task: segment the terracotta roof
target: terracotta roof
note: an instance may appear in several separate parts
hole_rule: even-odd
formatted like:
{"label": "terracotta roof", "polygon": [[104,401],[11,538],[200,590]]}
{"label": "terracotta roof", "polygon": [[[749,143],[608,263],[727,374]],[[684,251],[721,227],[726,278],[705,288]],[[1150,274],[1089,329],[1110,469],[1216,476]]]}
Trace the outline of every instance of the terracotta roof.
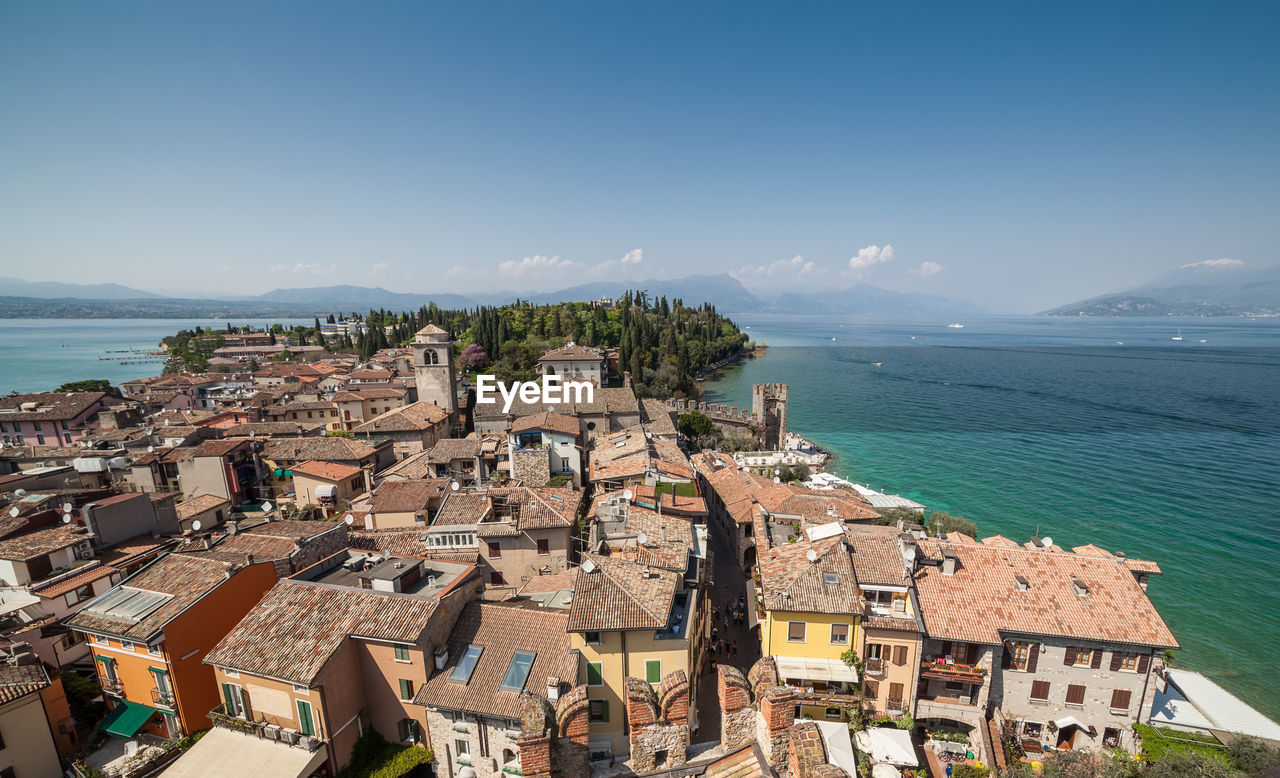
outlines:
{"label": "terracotta roof", "polygon": [[[91,601],[81,610],[67,620],[68,626],[88,632],[105,633],[144,642],[163,629],[165,625],[206,594],[228,580],[226,562],[201,558],[191,554],[169,554],[160,558],[106,593]],[[94,612],[95,605],[122,589],[171,595],[159,607],[133,622]]]}
{"label": "terracotta roof", "polygon": [[176,504],[175,508],[177,516],[180,520],[190,519],[208,511],[225,507],[231,504],[229,500],[212,495],[199,495]]}
{"label": "terracotta roof", "polygon": [[440,440],[429,451],[427,456],[428,462],[435,464],[447,464],[457,459],[470,459],[480,456],[481,450],[481,439],[473,434],[465,438],[448,438]]}
{"label": "terracotta roof", "polygon": [[299,475],[331,481],[342,481],[358,475],[364,472],[361,468],[336,462],[320,461],[311,460],[293,465],[292,470],[295,476]]}
{"label": "terracotta roof", "polygon": [[483,517],[492,512],[492,502],[488,494],[459,492],[449,494],[432,522],[432,526],[458,526],[473,525],[479,523]]}
{"label": "terracotta roof", "polygon": [[[1127,566],[1112,558],[1055,551],[1017,549],[976,543],[946,543],[959,559],[954,575],[945,576],[937,564],[920,564],[914,576],[927,633],[934,638],[991,644],[1000,643],[1004,633],[1086,639],[1109,643],[1178,648],[1177,641]],[[939,559],[943,546],[938,540],[919,541],[920,552],[931,558]],[[1078,594],[1074,585],[1077,581],[1086,585],[1088,593]],[[1020,591],[1017,576],[1022,576],[1028,583],[1026,591]]]}
{"label": "terracotta roof", "polygon": [[[414,701],[420,705],[464,711],[509,719],[520,719],[520,691],[509,691],[500,688],[516,651],[533,652],[534,659],[521,688],[545,695],[547,678],[556,678],[570,686],[577,686],[578,653],[571,649],[566,627],[568,616],[562,612],[503,603],[472,601],[464,608],[448,639],[449,660],[444,669],[434,674],[420,689]],[[453,683],[448,678],[471,645],[484,647],[466,683]]]}
{"label": "terracotta roof", "polygon": [[233,425],[225,430],[224,434],[229,437],[247,437],[251,435],[273,437],[282,436],[297,436],[323,429],[327,425],[322,421],[316,421],[310,424],[296,421],[281,421],[279,422],[255,422]]}
{"label": "terracotta roof", "polygon": [[[802,540],[772,547],[760,557],[761,587],[765,609],[772,610],[840,614],[850,614],[856,611],[857,583],[842,535],[813,542]],[[806,555],[811,549],[817,556],[816,561],[810,561]]]}
{"label": "terracotta roof", "polygon": [[523,596],[553,592],[563,590],[573,590],[579,569],[575,567],[570,567],[558,573],[547,575],[534,575],[519,589],[518,594]]}
{"label": "terracotta roof", "polygon": [[[9,421],[47,421],[70,420],[79,416],[96,404],[108,396],[103,392],[43,392],[0,396],[0,420]],[[26,412],[20,408],[27,403],[36,403],[38,409]]]}
{"label": "terracotta roof", "polygon": [[81,572],[56,581],[34,586],[31,592],[47,599],[51,599],[62,596],[69,592],[118,572],[117,568],[95,562]]}
{"label": "terracotta roof", "polygon": [[239,534],[307,540],[344,525],[341,521],[270,521],[240,530]]}
{"label": "terracotta roof", "polygon": [[138,535],[104,549],[98,553],[99,560],[105,564],[120,566],[137,557],[165,546],[173,542],[167,539],[157,539],[149,535]]}
{"label": "terracotta roof", "polygon": [[392,371],[387,370],[368,369],[350,372],[349,378],[360,380],[371,380],[375,381],[382,380],[389,380],[393,375]]}
{"label": "terracotta roof", "polygon": [[641,401],[642,420],[650,431],[656,436],[663,435],[673,436],[677,434],[677,429],[673,420],[672,411],[662,401],[652,398],[646,398]]}
{"label": "terracotta roof", "polygon": [[409,556],[463,564],[476,564],[480,558],[478,549],[467,550],[459,549],[443,550],[439,547],[429,546],[426,540],[427,536],[423,529],[419,527],[411,528],[395,528],[379,530],[358,530],[354,529],[349,532],[348,542],[352,548],[371,551],[386,551],[398,556]]}
{"label": "terracotta roof", "polygon": [[[11,666],[6,663],[0,664],[0,705],[40,691],[51,684],[50,680],[42,663],[37,661],[30,664]],[[11,742],[8,744],[15,747],[19,744]]]}
{"label": "terracotta roof", "polygon": [[59,524],[8,537],[0,541],[0,559],[23,562],[47,555],[64,548],[76,545],[91,538],[85,528],[75,524]]}
{"label": "terracotta roof", "polygon": [[850,521],[877,519],[881,516],[875,511],[854,492],[847,490],[815,491],[802,487],[787,485],[772,485],[756,494],[757,501],[771,513],[800,517],[810,522],[825,523],[833,520]]}
{"label": "terracotta roof", "polygon": [[370,513],[397,513],[426,511],[431,501],[442,497],[447,490],[450,482],[447,478],[418,480],[385,481],[374,490],[370,509]]}
{"label": "terracotta roof", "polygon": [[275,438],[264,441],[264,447],[261,457],[268,460],[295,461],[315,460],[345,462],[357,462],[373,456],[377,450],[372,446],[361,441],[340,437],[301,437],[299,438]]}
{"label": "terracotta roof", "polygon": [[509,430],[514,433],[529,430],[546,430],[574,436],[578,435],[580,428],[577,419],[573,417],[548,411],[521,417],[515,420]]}
{"label": "terracotta roof", "polygon": [[592,348],[579,345],[569,345],[547,352],[537,361],[541,362],[560,361],[604,361],[604,353]]}
{"label": "terracotta roof", "polygon": [[425,450],[411,455],[378,472],[377,477],[382,480],[397,479],[421,479],[428,478],[434,475],[435,471],[429,459],[430,450]]}
{"label": "terracotta roof", "polygon": [[353,588],[323,586],[285,580],[277,583],[254,607],[209,653],[203,661],[208,664],[309,686],[331,656],[349,636],[356,635],[383,640],[416,643],[437,606],[437,600]]}
{"label": "terracotta roof", "polygon": [[392,387],[362,387],[355,389],[348,389],[335,393],[333,399],[339,402],[391,399],[403,399],[406,394],[405,390]]}
{"label": "terracotta roof", "polygon": [[[580,569],[570,609],[568,630],[572,632],[636,630],[657,630],[666,628],[675,594],[683,575],[666,569],[648,568],[638,562],[584,553],[583,559],[592,561],[594,568],[590,573]],[[648,577],[643,576],[648,569]]]}
{"label": "terracotta roof", "polygon": [[906,586],[910,584],[910,577],[907,573],[906,563],[899,544],[898,533],[895,528],[870,525],[845,526],[845,534],[849,545],[851,561],[859,584]]}
{"label": "terracotta roof", "polygon": [[354,428],[353,433],[362,434],[383,432],[414,431],[426,430],[446,422],[450,414],[440,407],[428,402],[418,402],[387,411]]}
{"label": "terracotta roof", "polygon": [[573,526],[583,497],[583,492],[567,487],[520,487],[489,488],[488,493],[491,497],[505,499],[508,504],[518,504],[520,508],[518,526],[520,530],[540,529]]}

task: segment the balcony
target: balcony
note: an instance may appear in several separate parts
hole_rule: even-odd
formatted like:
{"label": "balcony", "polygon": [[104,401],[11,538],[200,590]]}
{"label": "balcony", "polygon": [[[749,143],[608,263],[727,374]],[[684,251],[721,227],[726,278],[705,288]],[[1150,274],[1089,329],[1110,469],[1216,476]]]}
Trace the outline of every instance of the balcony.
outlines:
{"label": "balcony", "polygon": [[318,736],[304,735],[295,730],[285,728],[263,721],[251,721],[227,713],[224,703],[210,711],[209,716],[215,727],[225,728],[242,734],[251,735],[261,739],[276,741],[311,752],[317,751],[325,741]]}
{"label": "balcony", "polygon": [[878,657],[865,659],[864,666],[864,674],[869,677],[879,677],[885,675],[885,664],[883,659]]}
{"label": "balcony", "polygon": [[124,698],[124,694],[123,687],[119,680],[99,675],[98,681],[104,693],[116,697]]}
{"label": "balcony", "polygon": [[956,663],[948,664],[941,662],[929,662],[921,661],[921,678],[966,683],[981,684],[985,682],[987,670],[983,667]]}
{"label": "balcony", "polygon": [[159,707],[170,709],[175,709],[175,698],[171,690],[151,689],[151,697],[153,704]]}

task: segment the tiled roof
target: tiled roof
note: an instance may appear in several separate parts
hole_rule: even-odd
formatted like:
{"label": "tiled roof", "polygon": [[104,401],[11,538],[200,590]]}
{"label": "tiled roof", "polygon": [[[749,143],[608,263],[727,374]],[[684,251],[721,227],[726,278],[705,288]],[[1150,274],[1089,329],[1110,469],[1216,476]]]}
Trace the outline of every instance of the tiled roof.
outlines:
{"label": "tiled roof", "polygon": [[845,526],[845,533],[850,549],[850,557],[859,584],[903,586],[909,585],[910,579],[898,540],[898,533],[895,528],[870,525]]}
{"label": "tiled roof", "polygon": [[230,506],[230,500],[212,495],[199,495],[179,503],[175,506],[177,517],[181,520],[192,518],[208,511]]}
{"label": "tiled roof", "polygon": [[32,593],[47,599],[59,597],[69,592],[118,572],[117,568],[109,565],[94,563],[81,572],[53,582],[32,587]]}
{"label": "tiled roof", "polygon": [[825,523],[833,520],[850,521],[876,519],[880,516],[852,490],[812,491],[799,486],[775,485],[757,494],[757,499],[770,513],[801,517],[812,522]]}
{"label": "tiled roof", "polygon": [[347,462],[355,462],[374,456],[376,448],[364,442],[341,437],[302,437],[300,438],[276,438],[265,441],[261,457],[268,460],[298,461],[313,460]]}
{"label": "tiled roof", "polygon": [[666,569],[648,568],[638,562],[588,554],[584,554],[582,559],[591,561],[595,568],[590,572],[580,569],[570,609],[568,631],[662,630],[667,624],[675,594],[683,575]]}
{"label": "tiled roof", "polygon": [[[1113,558],[1056,551],[1017,549],[976,543],[946,543],[959,559],[954,575],[946,576],[937,564],[921,564],[914,575],[926,631],[933,638],[992,644],[1001,642],[1002,633],[1088,639],[1101,642],[1176,648],[1178,643],[1126,565]],[[938,540],[919,541],[921,553],[936,560],[944,547]],[[1072,584],[1078,580],[1088,588],[1082,597]],[[1022,576],[1028,583],[1026,591],[1020,591],[1016,576]]]}
{"label": "tiled roof", "polygon": [[[103,595],[89,603],[66,622],[71,627],[90,632],[111,634],[124,638],[145,641],[163,629],[166,624],[206,594],[228,580],[226,563],[189,554],[170,554],[160,558]],[[91,612],[95,604],[120,588],[173,595],[167,601],[135,623]]]}
{"label": "tiled roof", "polygon": [[322,421],[317,421],[309,424],[296,421],[281,421],[279,422],[253,422],[234,425],[226,429],[223,433],[228,437],[247,437],[251,435],[271,437],[288,436],[299,436],[322,429],[327,425]]}
{"label": "tiled roof", "polygon": [[521,487],[510,487],[492,488],[487,491],[491,497],[505,499],[508,504],[518,504],[520,508],[518,526],[520,530],[540,529],[572,526],[583,498],[583,493],[574,489],[565,487]]}
{"label": "tiled roof", "polygon": [[589,347],[578,345],[570,345],[547,352],[540,358],[538,362],[563,361],[598,361],[603,362],[604,356],[602,352]]}
{"label": "tiled roof", "polygon": [[[105,398],[107,394],[100,392],[43,392],[0,396],[0,420],[11,421],[46,421],[71,420],[83,413],[96,403]],[[22,404],[37,403],[37,409],[32,411],[21,410]]]}
{"label": "tiled roof", "polygon": [[432,500],[441,498],[445,493],[450,482],[447,478],[418,480],[385,481],[374,490],[370,509],[371,513],[396,513],[425,511]]}
{"label": "tiled roof", "polygon": [[577,418],[548,411],[518,418],[512,424],[510,428],[511,432],[516,433],[528,430],[546,430],[574,436],[578,435],[580,429]]}
{"label": "tiled roof", "polygon": [[[0,704],[4,704],[39,691],[50,685],[50,680],[41,662],[34,663],[11,666],[6,663],[0,663]],[[18,747],[17,743],[11,742],[7,745]]]}
{"label": "tiled roof", "polygon": [[428,462],[435,464],[447,464],[457,459],[471,459],[481,455],[481,439],[473,433],[465,438],[446,438],[439,441],[428,451]]}
{"label": "tiled roof", "polygon": [[[534,652],[534,658],[522,688],[545,695],[547,678],[556,678],[570,686],[577,685],[578,653],[571,649],[566,627],[568,616],[562,612],[503,603],[473,601],[465,606],[448,639],[449,660],[444,669],[434,674],[419,690],[414,702],[422,705],[464,711],[508,719],[520,719],[520,692],[500,689],[516,651]],[[470,645],[484,646],[467,684],[449,682],[449,676]]]}
{"label": "tiled roof", "polygon": [[[849,555],[844,547],[843,535],[812,542],[805,541],[776,545],[760,556],[761,586],[765,609],[772,610],[841,614],[850,614],[856,611],[857,585]],[[812,563],[806,555],[811,549],[818,556]],[[829,584],[828,575],[835,576]]]}
{"label": "tiled roof", "polygon": [[433,476],[435,471],[429,459],[430,449],[413,454],[378,472],[377,477],[384,480],[395,479],[423,479]]}
{"label": "tiled roof", "polygon": [[167,545],[173,541],[165,539],[157,539],[148,534],[133,537],[104,549],[98,553],[99,560],[105,564],[120,566],[132,559]]}
{"label": "tiled roof", "polygon": [[445,551],[439,547],[429,546],[426,540],[427,536],[423,529],[419,527],[411,528],[395,528],[379,530],[353,530],[349,532],[348,542],[351,547],[369,551],[386,551],[394,555],[416,557],[461,564],[476,564],[479,559],[479,549],[453,549]]}
{"label": "tiled roof", "polygon": [[492,502],[488,494],[457,492],[448,495],[432,523],[432,526],[460,526],[477,524],[486,515],[492,512]]}
{"label": "tiled roof", "polygon": [[428,402],[418,402],[387,411],[354,428],[353,433],[364,434],[383,432],[414,431],[426,430],[446,422],[450,414],[440,407]]}
{"label": "tiled roof", "polygon": [[531,576],[527,582],[519,589],[518,594],[523,596],[553,592],[567,589],[572,590],[575,584],[579,568],[571,567],[558,573],[546,575],[539,575]]}
{"label": "tiled roof", "polygon": [[309,686],[331,656],[349,636],[356,635],[375,639],[413,643],[418,641],[437,605],[436,600],[352,588],[322,586],[286,580],[277,583],[231,631],[205,656],[204,663]]}
{"label": "tiled roof", "polygon": [[271,521],[242,529],[238,534],[285,538],[292,540],[305,540],[316,537],[341,525],[339,521]]}
{"label": "tiled roof", "polygon": [[387,370],[368,369],[350,372],[349,376],[351,379],[362,380],[389,380],[393,375],[392,371]]}
{"label": "tiled roof", "polygon": [[0,559],[23,562],[47,555],[64,548],[76,545],[90,538],[85,529],[77,524],[59,524],[0,539]]}
{"label": "tiled roof", "polygon": [[293,465],[292,470],[295,476],[299,475],[331,481],[342,481],[358,475],[363,472],[361,468],[336,462],[311,460]]}
{"label": "tiled roof", "polygon": [[672,416],[672,412],[662,401],[651,398],[646,398],[641,401],[642,420],[646,423],[648,428],[655,436],[664,435],[676,436],[677,432]]}

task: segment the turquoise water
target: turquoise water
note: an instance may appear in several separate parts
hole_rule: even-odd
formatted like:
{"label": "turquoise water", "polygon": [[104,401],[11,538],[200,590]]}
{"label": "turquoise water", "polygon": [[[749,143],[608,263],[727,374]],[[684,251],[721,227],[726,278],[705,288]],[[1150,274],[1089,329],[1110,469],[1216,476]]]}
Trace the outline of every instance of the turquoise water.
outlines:
{"label": "turquoise water", "polygon": [[[1203,672],[1272,717],[1280,717],[1280,677],[1268,654],[1280,641],[1280,347],[1280,320],[1159,319],[1152,320],[965,317],[963,330],[947,328],[948,320],[740,315],[735,318],[756,340],[771,345],[766,356],[725,369],[705,385],[708,400],[750,407],[750,384],[774,380],[790,384],[789,427],[838,455],[831,469],[844,477],[976,520],[982,535],[1001,534],[1023,541],[1034,535],[1047,535],[1064,548],[1093,542],[1103,547],[1160,562],[1165,574],[1153,578],[1148,591],[1184,648],[1176,653],[1179,664]],[[1183,341],[1170,340],[1181,327]]]}
{"label": "turquoise water", "polygon": [[[0,319],[0,393],[47,391],[74,380],[105,378],[114,383],[160,374],[164,363],[120,364],[116,359],[100,360],[99,357],[124,357],[128,355],[107,353],[107,350],[130,349],[156,350],[161,339],[182,329],[191,329],[195,326],[225,328],[227,320],[213,321],[205,319],[84,319],[72,320],[50,319]],[[254,325],[260,327],[277,321],[288,326],[294,323],[311,324],[313,319],[300,320],[231,320],[234,326]]]}

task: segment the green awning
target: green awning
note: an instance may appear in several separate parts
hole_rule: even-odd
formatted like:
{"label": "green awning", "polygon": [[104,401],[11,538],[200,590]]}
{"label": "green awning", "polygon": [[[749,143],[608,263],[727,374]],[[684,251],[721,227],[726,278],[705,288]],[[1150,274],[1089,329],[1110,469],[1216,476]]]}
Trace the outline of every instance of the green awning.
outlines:
{"label": "green awning", "polygon": [[273,470],[273,475],[276,477],[293,477],[293,470],[277,468]]}
{"label": "green awning", "polygon": [[141,704],[127,701],[120,701],[116,705],[99,725],[98,729],[108,734],[130,739],[155,712],[155,708]]}
{"label": "green awning", "polygon": [[96,659],[104,663],[104,664],[111,663],[115,661],[115,659],[111,657],[100,655],[96,655]]}

